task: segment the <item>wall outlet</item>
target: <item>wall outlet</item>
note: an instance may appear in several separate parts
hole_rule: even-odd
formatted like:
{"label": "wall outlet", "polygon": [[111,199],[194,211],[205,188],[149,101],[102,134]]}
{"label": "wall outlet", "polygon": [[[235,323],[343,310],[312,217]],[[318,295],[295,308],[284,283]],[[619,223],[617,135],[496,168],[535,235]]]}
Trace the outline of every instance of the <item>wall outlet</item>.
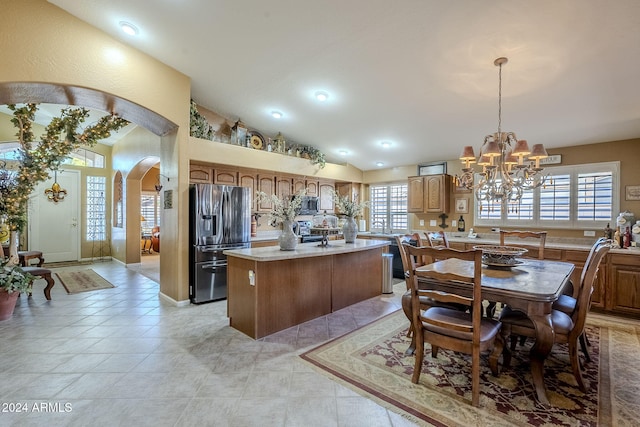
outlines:
{"label": "wall outlet", "polygon": [[430,220],[430,226],[433,227],[437,226],[437,220]]}
{"label": "wall outlet", "polygon": [[419,224],[420,226],[424,226],[425,224],[424,220],[420,219],[422,220],[419,220]]}
{"label": "wall outlet", "polygon": [[595,237],[596,233],[595,231],[591,230],[585,230],[583,235],[586,237]]}
{"label": "wall outlet", "polygon": [[453,227],[457,227],[457,220],[452,220],[451,222],[451,226]]}

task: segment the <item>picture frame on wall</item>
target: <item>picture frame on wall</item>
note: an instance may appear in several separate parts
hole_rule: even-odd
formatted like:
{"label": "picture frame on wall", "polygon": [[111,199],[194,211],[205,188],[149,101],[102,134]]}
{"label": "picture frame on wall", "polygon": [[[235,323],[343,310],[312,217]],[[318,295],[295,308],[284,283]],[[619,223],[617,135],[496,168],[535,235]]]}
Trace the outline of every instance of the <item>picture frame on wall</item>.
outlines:
{"label": "picture frame on wall", "polygon": [[629,185],[625,186],[625,200],[630,201],[640,200],[640,185]]}
{"label": "picture frame on wall", "polygon": [[455,213],[463,214],[467,214],[469,213],[469,209],[468,205],[469,203],[469,199],[467,198],[455,198]]}

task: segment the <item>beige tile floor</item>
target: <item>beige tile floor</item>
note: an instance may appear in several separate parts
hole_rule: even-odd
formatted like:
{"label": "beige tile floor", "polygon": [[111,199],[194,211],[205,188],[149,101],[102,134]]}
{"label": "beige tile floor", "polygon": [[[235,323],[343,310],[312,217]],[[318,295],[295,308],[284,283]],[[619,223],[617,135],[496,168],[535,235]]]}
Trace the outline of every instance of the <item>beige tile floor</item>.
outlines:
{"label": "beige tile floor", "polygon": [[31,298],[21,297],[12,318],[0,324],[0,426],[367,426],[406,426],[412,423],[316,372],[297,356],[304,351],[400,308],[399,298],[404,287],[403,281],[394,286],[395,293],[378,297],[256,341],[229,327],[225,301],[178,308],[159,301],[159,285],[151,279],[157,271],[158,257],[144,256],[140,266],[125,267],[113,261],[63,269],[92,268],[114,284],[116,288],[69,295],[59,283],[54,286],[51,301],[46,301],[42,291],[44,282],[37,282]]}

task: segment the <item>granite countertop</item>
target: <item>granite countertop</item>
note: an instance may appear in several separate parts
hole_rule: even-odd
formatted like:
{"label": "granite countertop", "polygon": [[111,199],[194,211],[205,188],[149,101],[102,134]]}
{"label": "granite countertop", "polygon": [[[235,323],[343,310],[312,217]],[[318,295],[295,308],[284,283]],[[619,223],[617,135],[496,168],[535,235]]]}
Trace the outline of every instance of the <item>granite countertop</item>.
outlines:
{"label": "granite countertop", "polygon": [[224,251],[224,255],[258,261],[274,261],[288,259],[314,257],[331,255],[369,250],[375,248],[384,247],[389,245],[389,241],[383,240],[356,239],[354,243],[347,244],[343,240],[329,241],[329,246],[325,247],[319,246],[318,242],[302,243],[298,244],[295,250],[291,251],[283,251],[277,246],[271,246],[259,248],[253,248],[229,250]]}

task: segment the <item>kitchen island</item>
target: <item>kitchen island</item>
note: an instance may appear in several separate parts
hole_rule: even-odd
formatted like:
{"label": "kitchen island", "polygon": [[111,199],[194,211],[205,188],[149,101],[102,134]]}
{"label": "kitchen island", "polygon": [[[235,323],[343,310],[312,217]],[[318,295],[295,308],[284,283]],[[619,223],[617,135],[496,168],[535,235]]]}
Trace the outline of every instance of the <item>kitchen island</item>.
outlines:
{"label": "kitchen island", "polygon": [[320,247],[317,242],[299,244],[294,251],[281,251],[278,246],[231,250],[225,251],[228,261],[227,279],[228,311],[231,326],[251,337],[257,339],[327,314],[353,304],[382,294],[383,251],[390,241],[357,239],[354,243],[347,244],[342,240],[331,241],[329,246]]}

